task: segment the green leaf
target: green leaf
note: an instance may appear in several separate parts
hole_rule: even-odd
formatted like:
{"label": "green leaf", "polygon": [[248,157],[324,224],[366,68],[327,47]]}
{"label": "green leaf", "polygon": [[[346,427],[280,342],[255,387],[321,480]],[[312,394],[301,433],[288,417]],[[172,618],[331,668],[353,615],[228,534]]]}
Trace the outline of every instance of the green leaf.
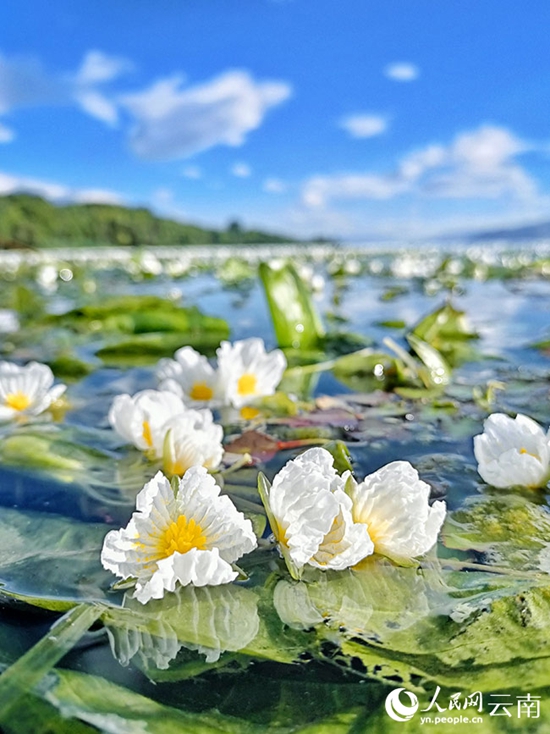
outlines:
{"label": "green leaf", "polygon": [[81,604],[68,612],[53,625],[48,635],[41,640],[21,657],[0,676],[0,721],[5,720],[11,710],[26,693],[35,686],[52,667],[70,650],[101,614],[101,607]]}
{"label": "green leaf", "polygon": [[530,497],[500,491],[498,496],[472,497],[465,503],[464,507],[454,511],[443,528],[442,539],[445,545],[450,548],[465,550],[473,549],[483,553],[489,565],[502,566],[521,571],[550,570],[550,511],[548,506],[534,503]]}
{"label": "green leaf", "polygon": [[113,579],[112,575],[102,569],[99,559],[101,547],[108,528],[101,524],[85,523],[48,513],[39,513],[3,508],[0,517],[0,594],[24,601],[32,605],[54,610],[64,610],[77,605],[79,601],[106,600],[106,591]]}
{"label": "green leaf", "polygon": [[47,362],[56,377],[64,379],[71,379],[76,380],[86,376],[95,370],[96,366],[89,363],[85,362],[74,355],[66,352],[61,352]]}
{"label": "green leaf", "polygon": [[332,367],[332,372],[337,379],[355,391],[370,392],[379,389],[390,389],[396,379],[396,360],[386,353],[367,348],[357,352],[342,356],[335,360]]}
{"label": "green leaf", "polygon": [[208,354],[213,353],[223,339],[227,339],[229,335],[229,329],[216,330],[218,331],[163,333],[146,333],[137,335],[122,340],[118,339],[98,349],[95,354],[106,364],[116,366],[137,366],[154,364],[160,357],[171,357],[177,349],[183,346],[190,346],[203,353]]}
{"label": "green leaf", "polygon": [[315,307],[311,293],[291,263],[279,265],[260,263],[259,272],[270,311],[277,340],[279,346],[308,349],[317,347],[325,332],[320,318]]}
{"label": "green leaf", "polygon": [[52,705],[41,699],[36,694],[26,693],[24,697],[19,698],[13,705],[5,719],[1,721],[3,734],[46,734],[97,734],[97,729],[74,719],[68,719]]}
{"label": "green leaf", "polygon": [[478,338],[478,334],[470,329],[465,312],[456,309],[450,304],[446,304],[422,319],[412,330],[411,335],[427,343],[440,352],[451,366],[476,356],[468,342]]}
{"label": "green leaf", "polygon": [[0,444],[0,456],[4,464],[8,465],[29,467],[54,471],[57,477],[71,482],[75,475],[87,468],[92,464],[96,467],[107,464],[110,460],[108,456],[100,451],[75,442],[64,439],[63,434],[56,431],[46,432],[27,430],[22,431],[6,436]]}
{"label": "green leaf", "polygon": [[445,386],[450,382],[451,368],[439,352],[432,346],[419,338],[413,334],[408,334],[407,340],[426,368],[426,372],[421,373],[421,377],[423,378],[426,388]]}
{"label": "green leaf", "polygon": [[353,471],[351,460],[351,455],[345,443],[340,440],[336,440],[325,443],[322,447],[332,455],[334,467],[339,474],[342,474],[346,471]]}
{"label": "green leaf", "polygon": [[66,670],[57,670],[37,690],[48,702],[57,707],[64,716],[78,719],[111,734],[145,734],[212,734],[258,734],[266,730],[241,719],[220,715],[216,713],[190,713],[160,703],[97,676]]}

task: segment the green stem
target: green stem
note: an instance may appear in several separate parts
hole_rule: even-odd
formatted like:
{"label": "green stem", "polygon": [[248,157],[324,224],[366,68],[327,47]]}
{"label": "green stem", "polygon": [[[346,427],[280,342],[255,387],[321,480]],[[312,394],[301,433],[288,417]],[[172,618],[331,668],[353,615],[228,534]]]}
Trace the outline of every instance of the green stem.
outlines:
{"label": "green stem", "polygon": [[68,612],[53,625],[48,634],[44,637],[14,663],[0,676],[0,723],[19,702],[59,661],[65,654],[71,650],[78,641],[96,620],[104,610],[100,605],[80,604]]}

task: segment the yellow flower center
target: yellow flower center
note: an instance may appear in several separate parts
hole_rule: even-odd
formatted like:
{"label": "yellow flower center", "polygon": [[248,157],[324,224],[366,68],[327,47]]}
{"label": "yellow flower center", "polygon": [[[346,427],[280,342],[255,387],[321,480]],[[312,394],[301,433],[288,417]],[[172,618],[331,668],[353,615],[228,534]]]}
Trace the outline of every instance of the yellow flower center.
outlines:
{"label": "yellow flower center", "polygon": [[240,416],[245,420],[252,420],[260,414],[260,411],[256,408],[249,406],[244,406],[240,411]]}
{"label": "yellow flower center", "polygon": [[251,395],[255,394],[256,390],[257,383],[257,379],[255,375],[251,373],[244,373],[239,379],[237,383],[237,391],[239,395],[244,396]]}
{"label": "yellow flower center", "polygon": [[193,384],[193,385],[189,393],[190,398],[197,401],[207,401],[213,399],[214,392],[212,388],[205,382],[197,382]]}
{"label": "yellow flower center", "polygon": [[391,521],[387,519],[381,519],[378,517],[365,513],[357,512],[355,506],[352,511],[352,515],[354,522],[362,523],[366,525],[369,536],[375,547],[375,552],[378,552],[378,547],[387,537],[388,529],[391,524]]}
{"label": "yellow flower center", "polygon": [[157,547],[159,555],[163,558],[171,556],[174,552],[185,553],[194,548],[201,550],[205,549],[206,542],[206,538],[200,525],[199,526],[192,517],[189,521],[185,515],[180,515],[177,520],[171,523],[159,539]]}
{"label": "yellow flower center", "polygon": [[167,474],[175,476],[183,476],[188,467],[183,465],[182,462],[176,461],[171,462],[166,462],[164,467]]}
{"label": "yellow flower center", "polygon": [[540,457],[538,455],[531,452],[526,449],[527,448],[522,447],[519,451],[520,454],[523,455],[525,454],[531,456],[539,461],[540,461]]}
{"label": "yellow flower center", "polygon": [[5,405],[13,409],[18,411],[22,411],[29,407],[32,401],[27,395],[20,391],[16,391],[18,392],[8,394],[5,398]]}
{"label": "yellow flower center", "polygon": [[144,440],[148,447],[153,447],[153,442],[150,424],[148,421],[143,421],[142,428],[143,428],[142,432],[142,436]]}

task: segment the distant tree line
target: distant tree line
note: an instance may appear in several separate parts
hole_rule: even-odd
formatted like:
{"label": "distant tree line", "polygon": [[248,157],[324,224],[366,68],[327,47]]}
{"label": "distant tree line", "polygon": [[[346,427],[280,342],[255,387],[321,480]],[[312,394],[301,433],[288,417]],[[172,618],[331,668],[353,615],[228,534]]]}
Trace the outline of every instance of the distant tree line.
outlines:
{"label": "distant tree line", "polygon": [[158,217],[145,208],[129,208],[117,205],[97,204],[78,204],[56,205],[38,196],[24,193],[19,193],[0,197],[0,247],[39,247],[116,245],[121,246],[165,246],[195,244],[280,243],[292,241],[287,238],[260,231],[243,229],[238,221],[231,222],[226,230],[211,230]]}

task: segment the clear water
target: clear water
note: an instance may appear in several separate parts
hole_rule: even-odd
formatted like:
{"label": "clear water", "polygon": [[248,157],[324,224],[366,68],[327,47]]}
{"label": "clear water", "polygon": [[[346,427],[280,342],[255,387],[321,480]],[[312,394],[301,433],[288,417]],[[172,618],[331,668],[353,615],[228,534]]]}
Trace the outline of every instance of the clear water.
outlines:
{"label": "clear water", "polygon": [[[550,336],[550,283],[545,270],[534,266],[547,252],[535,248],[512,258],[490,247],[466,258],[469,264],[506,269],[506,277],[437,273],[445,254],[416,257],[400,253],[310,252],[301,259],[318,290],[314,300],[326,323],[370,338],[377,348],[387,336],[402,344],[405,330],[450,299],[480,336],[475,345],[478,356],[455,367],[446,395],[437,402],[351,388],[328,371],[319,374],[308,400],[329,395],[343,401],[332,411],[267,423],[263,429],[284,440],[306,433],[346,441],[358,478],[393,460],[408,459],[449,507],[449,521],[436,554],[418,568],[398,568],[382,561],[355,572],[312,577],[309,584],[293,586],[277,554],[266,546],[242,561],[251,578],[229,591],[189,590],[144,612],[127,600],[121,613],[122,593],[108,592],[112,578],[101,570],[98,559],[102,534],[129,521],[137,491],[152,471],[111,433],[106,416],[114,395],[155,386],[154,365],[103,366],[94,356],[98,337],[67,343],[67,349],[97,367],[91,374],[69,383],[69,408],[61,423],[37,425],[38,433],[101,451],[101,460],[88,457],[73,469],[33,466],[33,456],[3,457],[0,467],[0,503],[4,536],[0,575],[7,592],[0,617],[1,664],[9,665],[46,635],[56,613],[13,600],[13,596],[108,601],[116,610],[82,637],[61,660],[57,669],[87,674],[88,691],[99,681],[108,681],[121,700],[130,691],[160,705],[130,720],[113,704],[82,696],[76,701],[59,692],[54,670],[32,688],[34,698],[89,726],[91,731],[211,731],[338,732],[430,730],[416,715],[408,722],[395,722],[383,709],[388,692],[400,686],[415,693],[424,709],[439,685],[442,702],[459,690],[463,698],[479,689],[485,697],[484,721],[476,731],[534,731],[550,719],[550,652],[544,631],[550,622],[550,584],[546,584],[545,552],[550,542],[546,492],[494,491],[478,479],[471,438],[480,431],[487,411],[473,401],[472,391],[496,379],[507,387],[496,392],[490,411],[523,412],[547,425],[550,369],[549,356],[531,345]],[[230,322],[231,340],[260,335],[271,348],[277,344],[261,284],[256,277],[223,281],[223,259],[173,276],[172,258],[154,253],[163,271],[152,275],[142,262],[116,267],[107,257],[102,265],[74,265],[64,253],[49,256],[56,272],[71,270],[71,280],[40,283],[44,263],[4,263],[0,307],[13,317],[13,290],[21,284],[38,294],[51,314],[116,294],[151,294],[173,299]],[[258,468],[270,476],[299,449],[283,450],[267,463],[229,476],[224,489],[244,508],[261,510],[254,486]],[[26,362],[48,352],[48,343],[35,334],[29,342],[16,339],[7,316],[1,344],[4,358]],[[517,715],[517,696],[541,695],[542,714],[530,724]],[[15,702],[1,724],[10,732],[29,727],[22,702]],[[514,698],[513,717],[491,717],[490,697],[503,693]],[[57,518],[82,526],[83,558],[75,550],[79,545]],[[217,647],[221,657],[210,663],[196,646]],[[248,427],[238,422],[225,426],[228,440]],[[42,726],[52,711],[36,708],[34,722]],[[0,436],[5,440],[15,429],[2,425]],[[62,731],[56,717],[50,728],[36,731]],[[130,696],[126,707],[139,706]],[[407,327],[387,326],[399,320]]]}

